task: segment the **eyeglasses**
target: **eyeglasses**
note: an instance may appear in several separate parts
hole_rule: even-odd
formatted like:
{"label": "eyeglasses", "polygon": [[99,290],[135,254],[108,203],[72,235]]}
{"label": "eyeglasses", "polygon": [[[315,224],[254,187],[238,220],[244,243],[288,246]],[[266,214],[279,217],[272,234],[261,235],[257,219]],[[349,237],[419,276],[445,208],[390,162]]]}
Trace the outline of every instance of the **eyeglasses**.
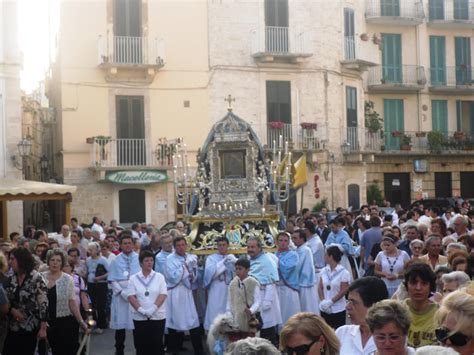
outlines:
{"label": "eyeglasses", "polygon": [[391,342],[395,342],[399,341],[402,337],[402,335],[392,334],[387,335],[383,334],[373,334],[374,338],[376,341],[381,343],[386,341],[387,340]]}
{"label": "eyeglasses", "polygon": [[464,346],[468,343],[471,338],[468,336],[460,332],[457,332],[450,335],[450,330],[446,328],[442,327],[435,329],[435,333],[437,340],[441,342],[443,344],[445,344],[448,339],[450,341],[452,345],[457,346]]}
{"label": "eyeglasses", "polygon": [[300,345],[296,347],[286,347],[284,351],[284,354],[289,355],[306,355],[314,344],[319,341],[321,336],[319,336],[319,337],[311,342],[312,343]]}

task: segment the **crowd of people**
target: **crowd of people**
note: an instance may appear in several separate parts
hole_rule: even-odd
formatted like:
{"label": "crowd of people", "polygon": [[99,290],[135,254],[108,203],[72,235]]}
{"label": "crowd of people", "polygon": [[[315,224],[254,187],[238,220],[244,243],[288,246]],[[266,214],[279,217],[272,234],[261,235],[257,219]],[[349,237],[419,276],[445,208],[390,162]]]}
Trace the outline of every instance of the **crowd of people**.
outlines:
{"label": "crowd of people", "polygon": [[138,355],[184,352],[184,338],[189,337],[194,354],[247,354],[251,351],[262,354],[428,354],[453,354],[470,355],[474,353],[474,212],[466,202],[444,211],[419,205],[410,210],[402,210],[399,205],[389,214],[384,214],[375,206],[364,206],[356,213],[338,207],[335,217],[327,223],[328,212],[303,209],[300,214],[287,218],[285,230],[269,238],[275,238],[276,250],[265,248],[265,238],[248,237],[245,250],[235,255],[225,234],[215,240],[215,249],[212,254],[196,256],[190,249],[186,225],[180,221],[170,230],[159,230],[154,225],[134,223],[126,230],[113,221],[108,226],[95,216],[91,225],[82,225],[74,218],[57,233],[50,233],[27,226],[23,234],[13,233],[0,244],[0,353],[4,355],[19,354],[77,354],[81,336],[100,334],[107,328],[115,330],[114,346],[116,354],[124,354],[127,330],[133,330],[133,343]]}

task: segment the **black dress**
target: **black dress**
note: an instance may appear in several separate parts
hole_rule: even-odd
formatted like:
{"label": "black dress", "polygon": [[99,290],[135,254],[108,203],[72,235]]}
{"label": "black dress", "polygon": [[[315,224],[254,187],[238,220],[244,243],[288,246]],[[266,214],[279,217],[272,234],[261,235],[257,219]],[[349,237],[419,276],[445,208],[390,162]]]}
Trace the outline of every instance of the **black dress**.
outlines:
{"label": "black dress", "polygon": [[79,344],[79,326],[76,320],[72,315],[64,317],[56,317],[57,299],[57,294],[56,285],[48,289],[49,313],[49,319],[48,323],[49,325],[47,333],[48,342],[51,348],[53,355],[75,355],[77,352]]}

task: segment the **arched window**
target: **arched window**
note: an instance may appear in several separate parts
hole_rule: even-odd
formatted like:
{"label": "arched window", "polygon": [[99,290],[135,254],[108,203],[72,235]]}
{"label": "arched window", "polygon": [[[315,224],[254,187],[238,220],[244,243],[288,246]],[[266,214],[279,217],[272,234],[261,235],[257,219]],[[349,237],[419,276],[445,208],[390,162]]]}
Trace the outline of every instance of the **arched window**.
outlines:
{"label": "arched window", "polygon": [[146,222],[145,196],[145,191],[140,189],[125,189],[120,191],[119,192],[119,217],[120,223]]}
{"label": "arched window", "polygon": [[354,209],[359,209],[360,207],[360,188],[358,184],[349,184],[348,187],[348,206],[351,206],[353,210]]}

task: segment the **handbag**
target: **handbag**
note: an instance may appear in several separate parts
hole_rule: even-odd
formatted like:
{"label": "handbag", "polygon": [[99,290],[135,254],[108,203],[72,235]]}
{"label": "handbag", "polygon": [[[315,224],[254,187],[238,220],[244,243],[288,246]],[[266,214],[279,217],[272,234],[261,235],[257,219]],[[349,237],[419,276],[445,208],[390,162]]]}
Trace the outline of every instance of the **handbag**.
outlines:
{"label": "handbag", "polygon": [[[255,312],[254,314],[250,315],[248,323],[249,327],[252,328],[257,329],[255,330],[259,331],[262,329],[263,325],[263,320],[260,312]],[[250,308],[250,305],[248,304],[245,284],[242,283],[243,287],[244,285],[244,290],[245,300],[247,308]]]}
{"label": "handbag", "polygon": [[97,277],[105,275],[107,272],[107,271],[104,265],[100,264],[98,264],[96,268],[95,275]]}

